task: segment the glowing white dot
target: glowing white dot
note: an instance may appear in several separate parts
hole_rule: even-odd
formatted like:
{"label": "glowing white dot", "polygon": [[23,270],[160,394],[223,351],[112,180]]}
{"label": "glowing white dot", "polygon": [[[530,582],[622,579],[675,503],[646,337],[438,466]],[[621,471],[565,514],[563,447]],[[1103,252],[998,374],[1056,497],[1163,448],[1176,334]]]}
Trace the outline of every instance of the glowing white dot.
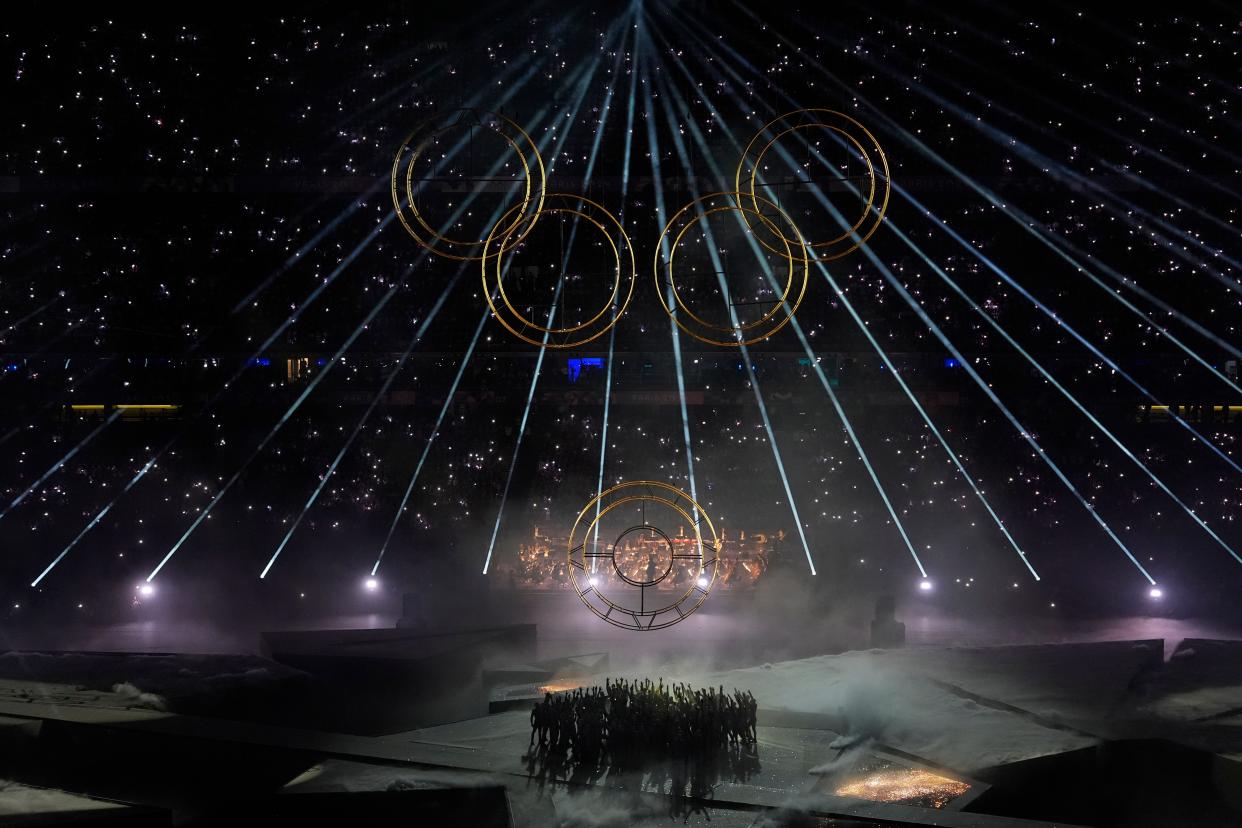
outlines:
{"label": "glowing white dot", "polygon": [[1159,599],[1163,597],[1163,592],[1161,588],[1154,586],[1149,590],[1149,597],[1153,599]]}
{"label": "glowing white dot", "polygon": [[365,588],[369,591],[374,591],[378,589],[379,583],[377,579],[373,578],[367,578],[364,583]]}
{"label": "glowing white dot", "polygon": [[922,579],[919,584],[919,590],[926,592],[931,591],[933,587],[932,582],[928,579]]}

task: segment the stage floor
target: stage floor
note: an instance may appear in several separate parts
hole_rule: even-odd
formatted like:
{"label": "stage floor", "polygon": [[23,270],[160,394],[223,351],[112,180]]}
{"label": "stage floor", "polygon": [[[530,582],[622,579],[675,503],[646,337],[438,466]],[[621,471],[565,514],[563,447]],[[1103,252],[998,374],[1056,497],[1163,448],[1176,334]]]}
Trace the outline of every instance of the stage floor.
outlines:
{"label": "stage floor", "polygon": [[[1075,755],[1091,757],[1124,740],[1159,740],[1205,753],[1214,770],[1199,775],[1224,800],[1242,789],[1242,642],[1190,640],[1171,647],[1161,639],[1096,643],[991,647],[918,647],[887,651],[857,651],[723,670],[688,660],[640,674],[631,667],[609,667],[609,677],[646,677],[751,691],[759,701],[758,768],[744,780],[723,779],[710,797],[711,824],[730,825],[740,811],[755,819],[755,808],[794,807],[894,820],[933,816],[939,824],[956,826],[1017,824],[953,808],[983,806],[999,775],[1021,765]],[[208,743],[245,753],[258,745],[311,757],[316,767],[290,784],[287,790],[376,790],[372,785],[502,784],[530,826],[547,824],[547,807],[558,816],[599,798],[599,807],[644,808],[667,820],[667,800],[630,778],[619,791],[605,775],[592,790],[542,784],[524,759],[530,742],[529,711],[514,710],[379,737],[286,727],[160,710],[159,700],[143,696],[144,676],[134,674],[131,685],[113,692],[67,683],[0,680],[0,726],[16,741],[33,738],[29,724],[52,720],[70,728],[101,728],[139,740],[158,736],[190,747]],[[876,768],[876,764],[921,769],[971,787],[940,809],[861,800],[840,792]],[[153,659],[161,677],[180,673],[162,659]],[[50,663],[85,658],[66,653]],[[40,660],[15,655],[29,665]]]}

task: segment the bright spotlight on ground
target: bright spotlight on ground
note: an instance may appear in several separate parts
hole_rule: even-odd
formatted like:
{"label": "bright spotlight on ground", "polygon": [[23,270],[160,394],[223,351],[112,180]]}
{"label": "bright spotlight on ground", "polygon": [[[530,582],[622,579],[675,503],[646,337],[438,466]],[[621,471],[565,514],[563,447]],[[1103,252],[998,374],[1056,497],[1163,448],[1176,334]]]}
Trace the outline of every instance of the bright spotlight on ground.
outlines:
{"label": "bright spotlight on ground", "polygon": [[928,579],[924,579],[919,582],[919,587],[920,591],[926,592],[930,592],[933,587],[932,582]]}
{"label": "bright spotlight on ground", "polygon": [[1156,586],[1150,588],[1148,595],[1151,599],[1159,599],[1163,597],[1163,590]]}
{"label": "bright spotlight on ground", "polygon": [[589,584],[594,587],[598,585],[598,578],[592,575],[589,579]]}
{"label": "bright spotlight on ground", "polygon": [[364,586],[366,590],[371,591],[376,591],[379,586],[379,581],[375,578],[367,578],[364,582]]}
{"label": "bright spotlight on ground", "polygon": [[698,577],[697,584],[700,589],[707,589],[709,582],[706,577]]}
{"label": "bright spotlight on ground", "polygon": [[150,583],[142,583],[137,588],[138,593],[145,597],[149,597],[153,595],[155,591],[154,586]]}

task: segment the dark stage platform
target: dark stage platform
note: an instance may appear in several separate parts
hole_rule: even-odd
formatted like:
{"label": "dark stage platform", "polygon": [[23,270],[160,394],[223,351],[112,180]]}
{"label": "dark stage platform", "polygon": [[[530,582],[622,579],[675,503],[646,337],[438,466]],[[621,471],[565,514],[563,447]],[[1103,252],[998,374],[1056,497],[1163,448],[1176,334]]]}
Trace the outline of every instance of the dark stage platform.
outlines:
{"label": "dark stage platform", "polygon": [[[664,679],[750,690],[760,700],[757,769],[744,780],[722,778],[693,819],[726,825],[755,825],[763,814],[802,811],[878,825],[1012,826],[1041,824],[1118,826],[1229,825],[1241,813],[1242,731],[1234,722],[1242,705],[1242,683],[1235,666],[1239,642],[1184,642],[1166,662],[1162,640],[1092,644],[859,651],[727,671],[665,675]],[[57,775],[97,779],[83,793],[203,815],[227,811],[213,786],[228,786],[234,805],[305,792],[496,788],[502,791],[514,825],[534,825],[593,801],[657,816],[665,787],[659,774],[636,778],[606,774],[588,788],[547,778],[526,758],[530,737],[529,713],[521,708],[394,733],[354,734],[160,710],[158,701],[83,686],[7,680],[0,688],[0,740],[26,760],[10,770],[22,783],[55,787]],[[357,645],[373,656],[408,645],[406,638],[381,632],[319,635],[329,649]],[[184,781],[154,800],[145,781],[173,773]],[[578,671],[571,683],[592,683],[615,673]],[[108,756],[121,758],[126,772],[98,773]],[[560,666],[606,663],[596,655],[559,661]],[[435,656],[441,648],[423,641],[409,652]],[[471,802],[493,814],[501,801],[481,797]],[[499,662],[488,675],[509,673]],[[1178,823],[1176,813],[1196,821]]]}

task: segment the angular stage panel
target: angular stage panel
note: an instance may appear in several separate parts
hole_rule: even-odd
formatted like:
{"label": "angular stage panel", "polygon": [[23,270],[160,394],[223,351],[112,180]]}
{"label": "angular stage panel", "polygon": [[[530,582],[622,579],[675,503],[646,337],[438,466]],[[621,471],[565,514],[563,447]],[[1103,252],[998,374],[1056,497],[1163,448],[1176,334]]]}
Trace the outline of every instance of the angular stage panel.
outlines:
{"label": "angular stage panel", "polygon": [[[149,711],[121,710],[74,705],[0,703],[0,714],[60,723],[73,729],[64,732],[84,744],[82,736],[97,729],[116,745],[127,744],[154,757],[160,751],[150,752],[158,741],[174,740],[189,757],[203,752],[242,751],[238,756],[254,758],[259,747],[276,750],[270,762],[292,768],[311,756],[326,757],[327,761],[373,765],[399,763],[412,763],[439,777],[430,784],[472,787],[489,784],[478,772],[492,779],[508,777],[515,781],[501,783],[513,792],[537,790],[521,757],[529,742],[529,715],[521,711],[425,729],[397,737],[367,737],[309,731]],[[968,813],[820,794],[813,788],[822,778],[822,768],[836,757],[837,732],[759,726],[760,769],[742,782],[723,782],[714,789],[712,800],[699,802],[695,807],[734,816],[742,810],[757,818],[756,809],[791,808],[832,815],[845,825],[937,825],[952,828],[1034,828],[1038,823]],[[551,795],[562,799],[566,809],[588,807],[595,800],[564,799],[559,784]],[[661,795],[647,792],[647,811],[658,812]],[[243,773],[235,762],[216,763],[221,770]],[[600,796],[613,792],[606,777],[597,789]],[[520,824],[534,826],[554,824],[540,818]],[[873,754],[873,746],[863,746],[858,755]],[[727,818],[713,824],[734,825],[737,821]],[[188,776],[183,783],[193,787],[196,777]]]}
{"label": "angular stage panel", "polygon": [[495,713],[507,710],[529,708],[548,692],[559,692],[592,683],[594,677],[602,677],[609,667],[609,655],[607,651],[542,660],[525,664],[514,664],[483,670],[483,683],[488,689],[489,700],[488,713]]}
{"label": "angular stage panel", "polygon": [[1143,684],[1142,711],[1168,721],[1205,721],[1242,713],[1242,641],[1198,639],[1186,639],[1179,643],[1162,671]]}
{"label": "angular stage panel", "polygon": [[296,662],[310,664],[339,659],[390,661],[429,661],[439,659],[451,659],[465,655],[473,658],[501,652],[520,658],[534,656],[536,629],[534,624],[515,624],[506,626],[438,631],[424,631],[398,628],[390,629],[366,629],[264,632],[260,634],[262,652],[267,656],[283,663]]}
{"label": "angular stage panel", "polygon": [[23,784],[0,779],[0,823],[9,826],[88,826],[92,828],[164,828],[172,825],[172,814],[167,810],[130,804],[56,789]]}
{"label": "angular stage panel", "polygon": [[355,733],[376,734],[401,731],[438,722],[483,715],[487,710],[487,697],[482,684],[482,668],[500,660],[534,658],[537,628],[532,623],[461,630],[378,629],[261,633],[262,652],[274,660],[311,674],[314,678],[315,720],[323,729]]}
{"label": "angular stage panel", "polygon": [[1015,762],[978,772],[992,785],[973,804],[979,811],[1118,828],[1167,828],[1171,826],[1218,827],[1242,825],[1242,803],[1238,795],[1238,774],[1225,772],[1219,756],[1162,739],[1131,739],[1106,742],[1098,746]]}
{"label": "angular stage panel", "polygon": [[[665,678],[698,686],[723,686],[751,692],[760,702],[760,721],[839,729],[855,740],[869,738],[960,773],[1017,760],[1091,746],[1099,741],[1093,735],[1046,721],[1008,704],[984,704],[963,694],[943,678],[931,678],[923,672],[921,661],[946,651],[929,649],[914,661],[901,651],[864,651],[809,658],[742,669],[698,674],[674,674]],[[940,676],[954,679],[953,684],[969,683],[969,669],[959,665],[958,670],[942,672]],[[1016,697],[1022,691],[1018,677],[1011,688]]]}
{"label": "angular stage panel", "polygon": [[586,677],[601,674],[608,669],[610,655],[606,652],[599,652],[520,663],[506,664],[483,670],[483,682],[489,686],[498,686],[522,684],[541,683],[554,679]]}
{"label": "angular stage panel", "polygon": [[1002,706],[1026,712],[1053,726],[1070,722],[1087,722],[1107,718],[1126,698],[1140,676],[1159,668],[1163,661],[1163,640],[1152,640],[1065,644],[940,648],[934,650],[910,649],[892,654],[922,675],[956,689],[981,704],[995,702]]}
{"label": "angular stage panel", "polygon": [[144,702],[149,706],[157,695],[161,703],[180,712],[228,715],[243,706],[256,713],[264,708],[273,709],[285,704],[290,695],[300,692],[309,676],[303,672],[262,657],[247,655],[59,651],[10,652],[0,655],[0,686],[11,680],[39,683],[43,688],[59,684],[62,694],[71,687],[70,693],[102,697],[117,694],[115,688],[124,688],[120,704]]}

